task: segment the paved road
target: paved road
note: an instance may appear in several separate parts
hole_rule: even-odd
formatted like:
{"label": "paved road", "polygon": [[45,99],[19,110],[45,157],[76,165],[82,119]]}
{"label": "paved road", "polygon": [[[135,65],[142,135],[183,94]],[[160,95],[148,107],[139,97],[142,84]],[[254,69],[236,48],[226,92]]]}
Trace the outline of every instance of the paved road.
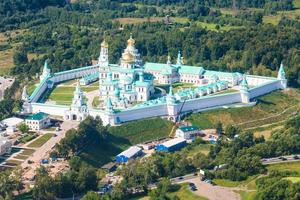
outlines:
{"label": "paved road", "polygon": [[[21,164],[22,168],[26,168],[30,169],[26,171],[25,172],[23,176],[24,179],[31,179],[34,175],[35,171],[40,165],[40,161],[45,158],[47,158],[50,151],[55,145],[55,144],[59,143],[61,139],[65,137],[65,135],[66,131],[72,128],[76,128],[77,127],[79,123],[78,122],[70,121],[64,121],[61,125],[61,131],[57,132],[56,137],[53,137],[46,142],[43,146],[37,149],[36,150],[32,155]],[[28,164],[28,160],[34,161],[34,163],[30,164]]]}
{"label": "paved road", "polygon": [[[236,188],[223,187],[219,186],[215,186],[211,184],[201,181],[199,176],[192,174],[188,174],[190,175],[187,175],[170,179],[171,183],[175,184],[186,183],[194,183],[197,188],[197,191],[191,191],[197,195],[208,198],[210,200],[240,200],[240,195],[235,192]],[[150,186],[149,184],[149,189],[153,189],[157,188],[155,184],[151,184]]]}
{"label": "paved road", "polygon": [[291,162],[295,162],[300,161],[300,155],[289,155],[291,156],[286,156],[276,157],[265,159],[261,159],[262,164],[264,165],[275,164],[282,163]]}

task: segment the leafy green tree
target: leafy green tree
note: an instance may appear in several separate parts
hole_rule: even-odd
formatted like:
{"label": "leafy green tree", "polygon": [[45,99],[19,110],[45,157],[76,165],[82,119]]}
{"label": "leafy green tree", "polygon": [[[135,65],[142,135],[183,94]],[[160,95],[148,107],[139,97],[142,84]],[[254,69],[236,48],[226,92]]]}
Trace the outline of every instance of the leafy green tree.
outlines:
{"label": "leafy green tree", "polygon": [[81,198],[83,199],[81,200],[101,200],[100,195],[95,192],[89,191],[91,192],[89,192]]}
{"label": "leafy green tree", "polygon": [[53,179],[51,177],[45,167],[39,167],[36,172],[36,176],[35,185],[33,189],[33,198],[39,200],[50,200],[55,199],[55,188]]}
{"label": "leafy green tree", "polygon": [[19,132],[20,130],[22,134],[28,133],[29,129],[28,125],[24,124],[26,123],[20,123],[22,124],[18,125]]}

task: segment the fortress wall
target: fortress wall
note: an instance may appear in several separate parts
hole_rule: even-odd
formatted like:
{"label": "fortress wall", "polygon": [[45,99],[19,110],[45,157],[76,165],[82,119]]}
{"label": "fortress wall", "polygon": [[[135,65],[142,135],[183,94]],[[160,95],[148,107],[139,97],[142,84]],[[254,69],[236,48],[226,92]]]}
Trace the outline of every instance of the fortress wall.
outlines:
{"label": "fortress wall", "polygon": [[146,118],[156,117],[161,116],[167,116],[168,114],[166,105],[158,105],[156,106],[152,106],[141,108],[133,109],[122,111],[118,113],[115,113],[116,121],[117,122],[118,122],[117,118],[118,118],[120,122],[124,122],[136,120]]}
{"label": "fortress wall", "polygon": [[98,67],[97,65],[93,65],[93,66],[84,67],[76,69],[66,71],[62,72],[56,73],[49,79],[51,80],[56,83],[57,83],[73,79],[81,78],[81,77],[89,74],[98,72]]}
{"label": "fortress wall", "polygon": [[34,94],[30,96],[30,102],[37,102],[41,96],[47,89],[47,82],[48,78],[47,78],[42,82],[40,83],[38,87],[34,90]]}
{"label": "fortress wall", "polygon": [[51,115],[62,116],[63,118],[65,111],[69,109],[69,106],[56,105],[52,105],[40,103],[31,103],[32,107],[32,113],[43,112]]}
{"label": "fortress wall", "polygon": [[250,99],[252,99],[259,96],[269,93],[272,91],[280,89],[282,89],[282,86],[280,80],[274,80],[269,82],[256,87],[252,88],[249,89],[250,97]]}
{"label": "fortress wall", "polygon": [[[214,96],[209,96],[196,99],[188,100],[187,100],[183,106],[182,111],[183,112],[188,112],[197,111],[211,107],[221,106],[223,105],[237,103],[241,102],[241,96],[239,92],[235,92],[237,93],[225,94],[222,95],[222,94]],[[178,106],[181,107],[182,103]]]}
{"label": "fortress wall", "polygon": [[247,75],[246,78],[247,81],[249,86],[257,86],[268,83],[269,82],[273,82],[271,81],[278,80],[276,78],[272,77],[259,76],[251,75]]}

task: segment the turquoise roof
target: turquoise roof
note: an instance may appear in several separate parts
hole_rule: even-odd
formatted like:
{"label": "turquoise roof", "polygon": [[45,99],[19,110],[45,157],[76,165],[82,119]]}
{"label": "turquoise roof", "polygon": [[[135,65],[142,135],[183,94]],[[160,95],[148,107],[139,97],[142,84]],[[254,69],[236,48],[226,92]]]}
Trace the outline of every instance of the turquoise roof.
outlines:
{"label": "turquoise roof", "polygon": [[178,72],[181,73],[186,74],[201,75],[206,71],[203,68],[203,67],[190,66],[186,65],[181,65],[179,68]]}
{"label": "turquoise roof", "polygon": [[151,84],[147,81],[136,81],[133,83],[137,86],[143,87],[147,87]]}
{"label": "turquoise roof", "polygon": [[[153,63],[147,62],[146,64],[145,62],[144,68],[147,70],[156,71],[161,72],[159,71],[163,71],[163,73],[167,74],[171,73],[168,71],[173,68],[177,68],[179,73],[192,74],[196,75],[203,74],[205,70],[201,67],[192,66],[184,65],[171,65],[171,68],[170,65],[162,63]],[[166,69],[165,70],[165,71],[162,70]]]}
{"label": "turquoise roof", "polygon": [[42,120],[48,117],[49,115],[49,114],[42,112],[38,112],[38,113],[30,115],[27,117],[26,116],[26,120]]}
{"label": "turquoise roof", "polygon": [[187,126],[183,127],[179,127],[181,128],[178,128],[184,132],[188,132],[196,130],[199,130],[199,128],[195,126]]}
{"label": "turquoise roof", "polygon": [[204,75],[209,76],[213,76],[215,75],[219,77],[232,77],[232,78],[240,76],[239,75],[239,73],[238,73],[222,72],[209,70],[205,70],[205,71]]}

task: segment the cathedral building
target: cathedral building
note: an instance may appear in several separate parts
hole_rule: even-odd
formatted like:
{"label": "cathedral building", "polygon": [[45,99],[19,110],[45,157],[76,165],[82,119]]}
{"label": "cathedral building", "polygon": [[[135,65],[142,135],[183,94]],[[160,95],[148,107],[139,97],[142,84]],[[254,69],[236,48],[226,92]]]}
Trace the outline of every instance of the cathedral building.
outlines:
{"label": "cathedral building", "polygon": [[153,76],[149,73],[145,73],[140,55],[135,47],[135,41],[131,36],[127,42],[127,46],[123,53],[119,64],[110,64],[108,58],[108,45],[105,40],[101,43],[101,47],[100,54],[98,61],[99,67],[99,81],[100,99],[104,100],[111,99],[113,104],[118,107],[126,107],[134,102],[141,102],[149,100],[151,95],[154,94]]}

